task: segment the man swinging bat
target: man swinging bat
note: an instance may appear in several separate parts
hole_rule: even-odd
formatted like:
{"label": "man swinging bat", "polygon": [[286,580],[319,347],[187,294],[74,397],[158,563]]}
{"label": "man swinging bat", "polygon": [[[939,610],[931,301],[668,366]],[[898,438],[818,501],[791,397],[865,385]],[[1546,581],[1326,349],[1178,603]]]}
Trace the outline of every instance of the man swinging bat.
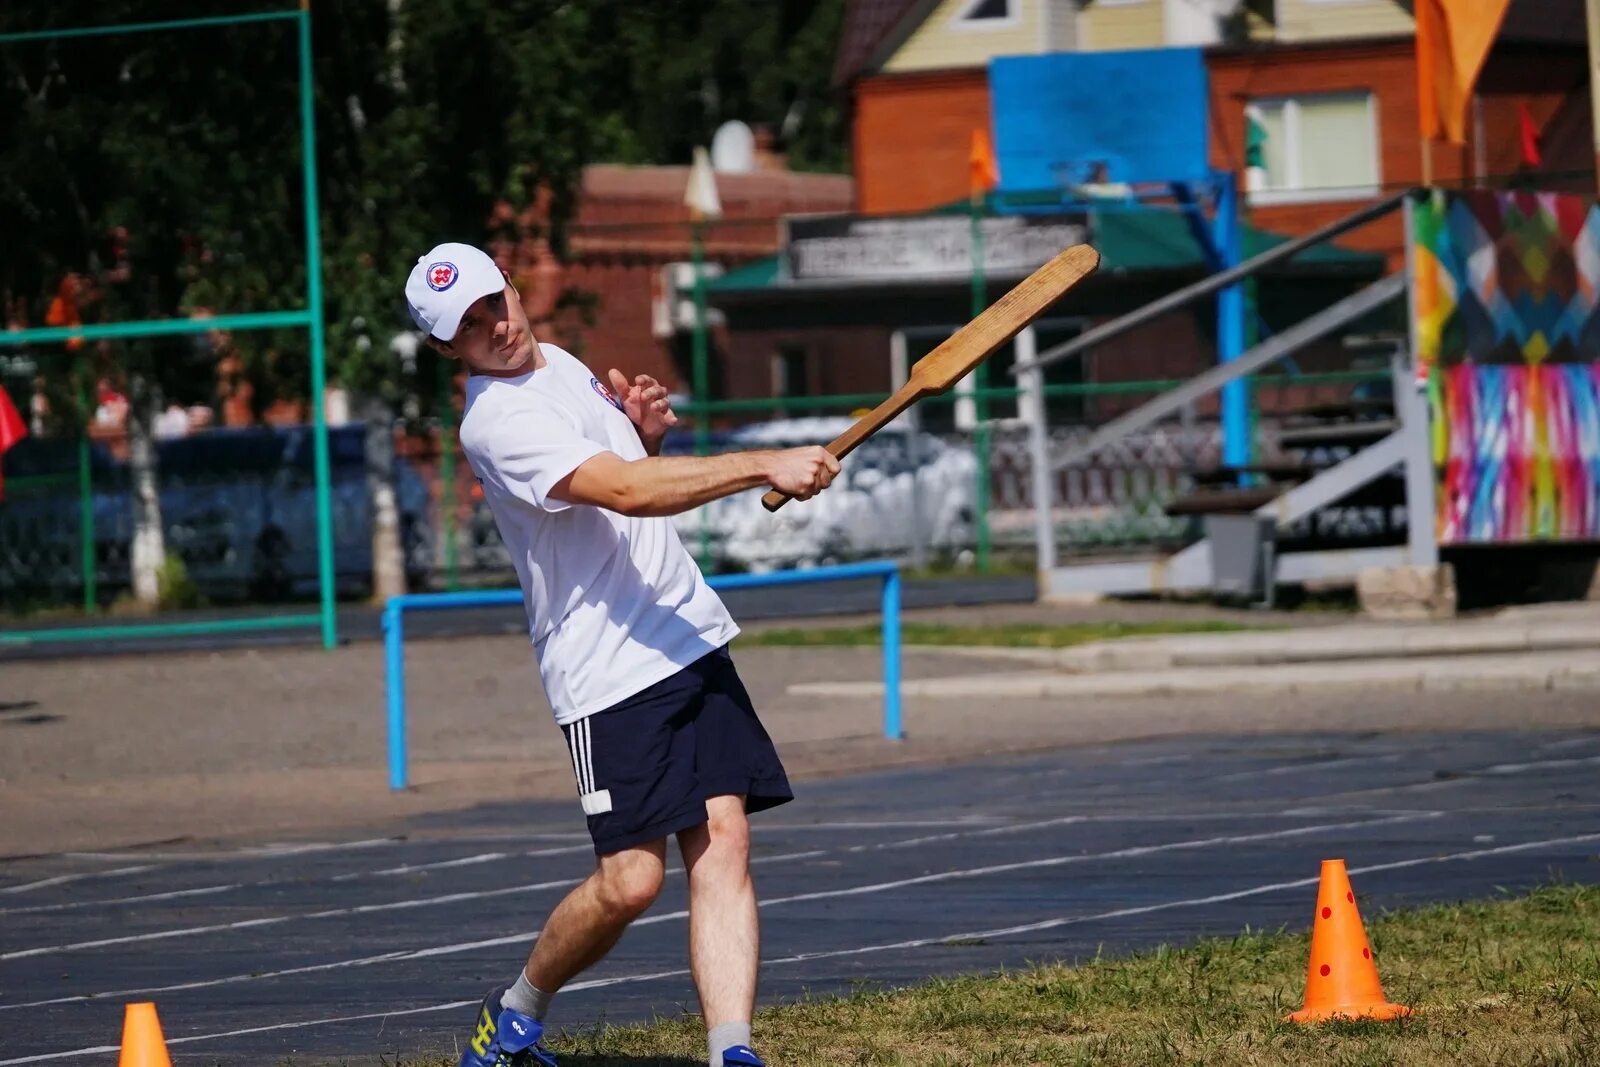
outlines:
{"label": "man swinging bat", "polygon": [[1036,317],[1099,261],[1088,248],[1062,253],[916,366],[911,382],[830,446],[698,457],[660,457],[663,436],[677,421],[658,381],[611,370],[605,383],[569,353],[535,339],[515,289],[485,252],[465,244],[441,244],[417,260],[404,287],[413,320],[435,349],[469,369],[460,439],[516,569],[546,695],[566,738],[597,859],[596,870],[554,908],[515,980],[492,988],[480,1008],[460,1067],[552,1067],[556,1057],[540,1043],[551,998],[566,982],[604,957],[663,887],[667,839],[676,836],[689,882],[689,966],[707,1029],[710,1067],[765,1067],[750,1045],[759,960],[759,921],[749,863],[749,814],[793,799],[784,768],[741,683],[727,648],[738,628],[677,537],[668,517],[740,491],[767,486],[769,508],[823,491],[839,473],[839,458],[918,398],[947,388]]}

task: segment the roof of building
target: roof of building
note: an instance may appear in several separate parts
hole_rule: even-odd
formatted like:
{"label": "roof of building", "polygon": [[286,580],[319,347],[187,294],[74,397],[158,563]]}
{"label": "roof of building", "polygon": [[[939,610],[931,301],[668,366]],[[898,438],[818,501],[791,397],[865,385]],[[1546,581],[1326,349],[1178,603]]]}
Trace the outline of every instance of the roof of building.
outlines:
{"label": "roof of building", "polygon": [[[853,180],[850,175],[776,170],[755,170],[743,173],[717,172],[715,178],[722,201],[775,200],[818,203],[829,206],[849,201],[853,194]],[[669,203],[675,208],[681,206],[690,171],[688,166],[638,166],[615,164],[594,164],[585,167],[583,173],[583,193],[585,197],[644,200]]]}
{"label": "roof of building", "polygon": [[[568,230],[569,250],[576,257],[636,256],[664,262],[687,257],[690,245],[689,212],[683,201],[689,174],[689,167],[599,164],[585,167],[577,217]],[[795,172],[773,169],[739,173],[718,172],[716,179],[723,217],[703,224],[707,255],[739,261],[771,253],[779,244],[778,220],[785,216],[813,213],[837,213],[851,210],[855,202],[854,179],[849,175]]]}
{"label": "roof of building", "polygon": [[[600,164],[584,167],[578,227],[593,223],[635,222],[648,223],[684,221],[689,215],[683,200],[691,169],[685,166],[635,166]],[[768,170],[741,173],[717,172],[716,183],[725,218],[746,217],[772,218],[782,214],[849,210],[854,200],[854,180],[850,175]]]}
{"label": "roof of building", "polygon": [[[1186,220],[1174,210],[1157,207],[1099,209],[1091,212],[1091,239],[1102,256],[1101,275],[1170,272],[1205,272],[1205,255]],[[1381,274],[1386,258],[1380,253],[1359,251],[1327,244],[1306,249],[1279,270],[1291,273]],[[798,290],[819,287],[817,283],[797,284],[787,281],[781,270],[782,253],[753,261],[706,283],[708,294],[747,294],[770,289]],[[1285,236],[1246,225],[1243,237],[1243,252],[1247,258],[1290,240]]]}
{"label": "roof of building", "polygon": [[1581,47],[1586,37],[1586,20],[1583,0],[1512,0],[1502,23],[1499,36],[1500,40],[1530,43],[1563,44]]}
{"label": "roof of building", "polygon": [[849,0],[840,39],[833,76],[835,84],[846,84],[865,70],[886,40],[905,23],[910,23],[912,29],[922,18],[912,20],[908,17],[921,8],[933,8],[924,0]]}
{"label": "roof of building", "polygon": [[[882,61],[931,14],[937,4],[928,0],[849,0],[837,53],[834,74],[834,84],[846,84]],[[1511,0],[1497,39],[1508,42],[1582,46],[1586,33],[1584,0]],[[1217,46],[1223,51],[1244,50],[1258,51],[1277,47],[1346,44],[1361,38],[1335,38],[1303,42],[1226,42]]]}

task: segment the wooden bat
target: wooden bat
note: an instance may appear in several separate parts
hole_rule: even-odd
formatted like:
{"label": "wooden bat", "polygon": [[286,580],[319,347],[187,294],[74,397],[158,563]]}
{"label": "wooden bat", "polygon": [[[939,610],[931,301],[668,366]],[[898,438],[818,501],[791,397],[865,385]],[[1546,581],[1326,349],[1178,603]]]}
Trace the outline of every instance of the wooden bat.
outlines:
{"label": "wooden bat", "polygon": [[[1068,290],[1097,269],[1100,261],[1099,253],[1089,245],[1076,245],[1061,252],[915,364],[906,384],[825,447],[840,460],[919,399],[945,392],[1045,311]],[[772,513],[792,498],[774,489],[763,496],[762,503]]]}

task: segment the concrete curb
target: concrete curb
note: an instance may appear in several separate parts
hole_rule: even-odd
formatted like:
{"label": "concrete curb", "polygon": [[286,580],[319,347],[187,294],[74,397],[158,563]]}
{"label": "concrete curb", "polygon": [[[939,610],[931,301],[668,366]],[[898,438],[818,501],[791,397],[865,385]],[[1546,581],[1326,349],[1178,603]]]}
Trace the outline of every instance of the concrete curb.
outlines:
{"label": "concrete curb", "polygon": [[1420,626],[1366,625],[1290,631],[1247,631],[1209,634],[1138,637],[1090,643],[1063,649],[1007,648],[970,646],[938,648],[942,654],[1017,661],[1075,674],[1237,666],[1261,666],[1444,657],[1468,657],[1547,652],[1592,650],[1600,660],[1600,617],[1590,620],[1554,623],[1482,623]]}
{"label": "concrete curb", "polygon": [[[1268,666],[1195,667],[1152,671],[1125,670],[1086,674],[1039,670],[903,681],[904,697],[943,699],[1012,697],[1035,699],[1114,696],[1135,697],[1230,693],[1277,693],[1378,688],[1411,691],[1600,689],[1600,656],[1576,658],[1567,653],[1545,652],[1535,654],[1415,657],[1382,660],[1297,663]],[[791,685],[787,692],[798,697],[869,698],[883,694],[881,682],[818,683]]]}

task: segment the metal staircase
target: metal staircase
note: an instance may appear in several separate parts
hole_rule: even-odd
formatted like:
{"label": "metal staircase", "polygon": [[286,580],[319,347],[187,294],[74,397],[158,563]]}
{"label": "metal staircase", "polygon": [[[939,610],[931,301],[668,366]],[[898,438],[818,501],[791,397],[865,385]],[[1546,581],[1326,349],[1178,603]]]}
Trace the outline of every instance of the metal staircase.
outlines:
{"label": "metal staircase", "polygon": [[[1166,504],[1168,514],[1206,518],[1255,515],[1276,533],[1270,584],[1355,577],[1363,568],[1437,562],[1429,521],[1400,525],[1405,515],[1431,516],[1431,471],[1428,466],[1426,409],[1414,386],[1407,338],[1380,338],[1391,368],[1390,396],[1356,397],[1300,410],[1278,429],[1276,454],[1258,462],[1193,471],[1194,489]],[[1054,457],[1047,456],[1043,424],[1033,433],[1041,592],[1046,597],[1204,590],[1214,585],[1212,537],[1204,537],[1169,555],[1150,559],[1056,565],[1051,518],[1053,474],[1181,413],[1224,386],[1285,360],[1307,345],[1341,330],[1406,294],[1407,276],[1399,271],[1381,279],[1096,429],[1086,440]],[[1231,286],[1272,265],[1402,208],[1410,192],[1399,194],[1105,324],[1015,369],[1026,380],[1047,364],[1075,356],[1164,314]],[[1372,530],[1331,537],[1326,519],[1334,510],[1380,516]]]}

